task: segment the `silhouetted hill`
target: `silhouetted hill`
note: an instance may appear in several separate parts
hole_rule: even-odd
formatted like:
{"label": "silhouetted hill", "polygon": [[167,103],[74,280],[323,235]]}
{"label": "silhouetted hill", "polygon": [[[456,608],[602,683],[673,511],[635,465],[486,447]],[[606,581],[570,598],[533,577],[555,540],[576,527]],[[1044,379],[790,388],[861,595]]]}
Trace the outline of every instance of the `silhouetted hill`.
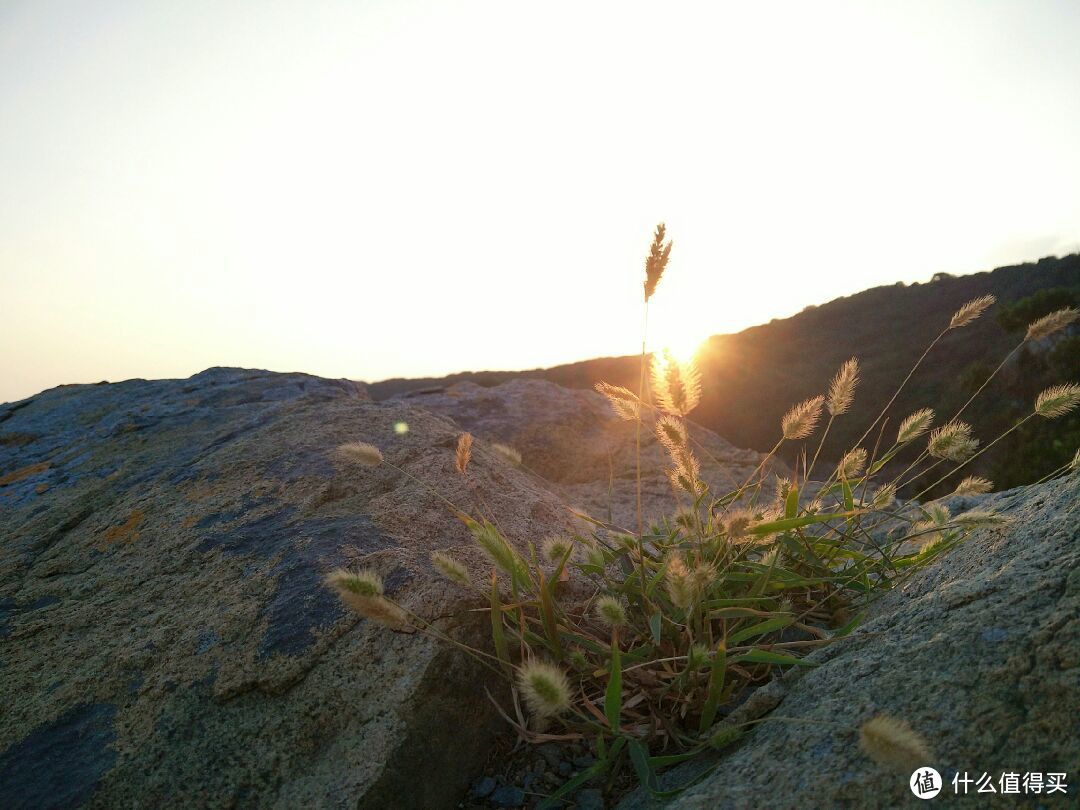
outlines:
{"label": "silhouetted hill", "polygon": [[[832,459],[859,437],[930,342],[964,302],[981,295],[994,294],[1000,303],[974,324],[949,333],[934,350],[894,404],[886,436],[891,437],[899,419],[920,407],[933,407],[942,418],[955,412],[1023,335],[1025,323],[1061,306],[1080,303],[1080,253],[963,276],[938,275],[930,282],[877,287],[739,333],[711,337],[698,357],[704,379],[703,401],[692,417],[738,446],[767,451],[777,439],[781,416],[793,403],[822,392],[841,363],[855,354],[862,365],[862,380],[852,412],[833,423],[822,457]],[[1051,384],[1080,380],[1080,338],[1066,336],[1046,346],[1024,347],[965,415],[986,442],[1029,410],[1037,391]],[[1030,482],[1070,459],[1080,441],[1080,415],[1046,424],[1031,424],[984,455],[973,469],[991,476],[1001,487]],[[551,368],[512,372],[466,372],[441,378],[387,380],[369,386],[375,400],[463,380],[491,386],[515,377],[538,377],[571,387],[589,387],[601,379],[637,390],[638,357],[629,356],[590,360]]]}

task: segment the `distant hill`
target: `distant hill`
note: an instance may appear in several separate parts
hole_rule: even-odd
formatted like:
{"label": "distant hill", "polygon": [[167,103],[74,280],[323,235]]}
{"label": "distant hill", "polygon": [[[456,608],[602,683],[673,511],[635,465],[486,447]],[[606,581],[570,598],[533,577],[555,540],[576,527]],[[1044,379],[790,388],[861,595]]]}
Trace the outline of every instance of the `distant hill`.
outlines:
{"label": "distant hill", "polygon": [[[1027,322],[1061,306],[1080,304],[1080,253],[965,276],[937,275],[929,282],[878,287],[737,333],[711,337],[698,357],[704,379],[704,399],[692,418],[739,446],[767,451],[777,439],[780,418],[791,404],[822,392],[841,363],[853,355],[859,357],[863,376],[852,413],[835,421],[822,455],[831,460],[860,436],[916,360],[961,304],[980,295],[994,294],[1000,303],[969,327],[949,333],[939,344],[897,400],[886,435],[891,435],[899,419],[920,407],[934,407],[942,418],[956,411],[1009,350],[1019,342]],[[1020,352],[966,414],[985,443],[1029,410],[1037,391],[1051,384],[1080,380],[1080,338],[1073,333]],[[1050,423],[1030,423],[981,457],[972,470],[991,476],[1000,487],[1029,483],[1069,460],[1080,442],[1080,414]],[[550,368],[513,372],[466,372],[441,378],[393,379],[369,385],[375,400],[464,380],[491,386],[515,377],[539,377],[570,387],[589,387],[601,379],[636,389],[638,376],[637,356],[597,359]]]}

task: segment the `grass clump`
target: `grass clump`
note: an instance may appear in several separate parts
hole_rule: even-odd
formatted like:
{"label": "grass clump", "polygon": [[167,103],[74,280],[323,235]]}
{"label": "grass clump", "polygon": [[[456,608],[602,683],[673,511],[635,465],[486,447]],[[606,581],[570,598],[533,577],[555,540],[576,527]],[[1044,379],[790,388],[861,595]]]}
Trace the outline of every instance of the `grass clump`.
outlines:
{"label": "grass clump", "polygon": [[[892,445],[883,440],[893,401],[943,335],[971,324],[995,302],[985,295],[962,306],[942,329],[856,444],[815,476],[818,456],[835,419],[851,419],[861,372],[856,357],[843,363],[821,394],[793,406],[780,420],[777,443],[740,487],[715,493],[704,480],[688,418],[701,398],[702,378],[695,365],[661,355],[652,359],[652,393],[639,391],[603,384],[597,386],[620,418],[642,424],[649,420],[670,461],[668,476],[678,502],[677,513],[632,531],[589,517],[586,533],[511,544],[490,514],[471,516],[446,501],[493,565],[489,588],[480,588],[451,556],[436,552],[432,563],[447,579],[483,598],[490,617],[493,650],[466,650],[506,679],[512,708],[502,713],[522,738],[530,742],[593,740],[600,760],[547,799],[554,803],[587,780],[629,762],[643,785],[656,788],[656,771],[706,750],[734,743],[745,729],[724,720],[725,707],[786,669],[814,666],[806,654],[844,638],[856,627],[866,606],[980,528],[1002,526],[1004,517],[982,509],[955,516],[940,500],[913,508],[897,504],[897,490],[937,468],[943,482],[1028,419],[1060,417],[1080,405],[1080,385],[1059,385],[1040,393],[1030,414],[985,447],[959,412],[936,428],[934,410],[922,408],[900,420]],[[393,603],[370,574],[333,573],[328,581],[357,612],[398,629],[407,625],[444,639],[440,633]],[[889,764],[929,761],[928,747],[905,722],[881,715],[860,727],[860,746],[871,758]],[[645,306],[669,261],[671,245],[660,225],[646,261]],[[801,443],[793,477],[776,480],[768,465],[784,444]],[[364,465],[383,462],[378,449],[358,444],[341,447],[342,455]],[[464,433],[456,447],[455,468],[465,476],[473,452],[473,438]],[[956,495],[978,495],[993,487],[985,478],[966,476],[956,486]],[[890,481],[876,477],[903,452],[916,457]],[[1037,335],[1070,320],[1068,313],[1031,325]],[[492,449],[516,466],[522,459],[514,449],[495,444]]]}

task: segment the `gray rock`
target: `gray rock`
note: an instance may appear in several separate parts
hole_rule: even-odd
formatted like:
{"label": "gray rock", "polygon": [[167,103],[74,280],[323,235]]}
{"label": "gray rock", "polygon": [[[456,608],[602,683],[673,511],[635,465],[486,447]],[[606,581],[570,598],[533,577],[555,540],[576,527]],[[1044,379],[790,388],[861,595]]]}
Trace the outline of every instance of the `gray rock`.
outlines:
{"label": "gray rock", "polygon": [[476,783],[470,791],[470,795],[475,798],[483,798],[488,796],[496,789],[497,784],[494,778],[490,777],[484,777]]}
{"label": "gray rock", "polygon": [[589,788],[578,791],[575,795],[575,803],[577,810],[602,810],[605,806],[602,791],[597,788]]}
{"label": "gray rock", "polygon": [[[881,711],[903,719],[927,739],[934,756],[927,764],[940,772],[948,785],[940,798],[952,795],[952,775],[966,771],[974,777],[1011,771],[1065,772],[1074,777],[1080,756],[1080,556],[1080,474],[1039,486],[1022,488],[981,499],[980,508],[992,508],[1015,518],[1009,529],[981,530],[875,605],[866,623],[848,640],[812,654],[819,667],[789,674],[758,691],[744,719],[773,711],[778,720],[760,724],[732,750],[673,769],[662,781],[665,788],[686,784],[708,767],[714,772],[669,803],[674,808],[827,807],[894,807],[915,801],[907,786],[910,774],[891,771],[860,754],[857,742],[859,725]],[[619,804],[625,810],[655,805],[639,790]]]}
{"label": "gray rock", "polygon": [[522,789],[515,786],[504,786],[499,788],[491,794],[490,801],[494,806],[501,807],[521,807],[525,802],[525,793]]}
{"label": "gray rock", "polygon": [[[428,558],[431,549],[450,549],[482,579],[490,567],[446,506],[413,480],[386,465],[370,469],[340,464],[331,451],[345,440],[373,441],[394,464],[431,482],[452,501],[473,510],[473,490],[452,467],[458,427],[444,418],[402,403],[372,403],[358,384],[296,375],[216,368],[185,380],[60,387],[0,410],[0,445],[0,705],[0,806],[321,806],[398,806],[404,795],[414,807],[456,806],[488,749],[492,715],[481,674],[468,658],[421,635],[389,632],[345,611],[320,582],[328,569],[362,561],[383,573],[390,592],[413,611],[455,633],[471,633],[463,592],[435,577]],[[513,540],[568,530],[570,519],[561,501],[538,480],[483,452],[470,467],[471,478]]]}

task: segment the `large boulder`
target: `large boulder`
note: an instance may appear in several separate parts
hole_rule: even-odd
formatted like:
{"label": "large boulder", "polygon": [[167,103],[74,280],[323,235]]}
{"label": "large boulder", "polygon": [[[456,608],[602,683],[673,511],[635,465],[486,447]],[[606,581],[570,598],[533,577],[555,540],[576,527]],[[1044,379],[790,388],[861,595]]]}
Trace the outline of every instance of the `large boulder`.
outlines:
{"label": "large boulder", "polygon": [[[320,582],[329,569],[362,560],[382,573],[394,598],[449,632],[469,633],[461,590],[436,579],[428,557],[431,549],[451,549],[481,577],[487,568],[448,506],[405,472],[429,482],[454,503],[475,512],[477,491],[514,542],[568,529],[571,518],[562,503],[534,477],[478,447],[467,481],[454,470],[453,454],[459,428],[445,418],[400,402],[373,404],[357,384],[300,375],[213,368],[188,380],[63,387],[0,408],[0,806],[7,808],[67,806],[120,807],[280,806],[285,807],[452,806],[486,749],[491,711],[477,667],[450,648],[419,634],[394,633],[348,613]],[[344,441],[374,442],[394,465],[365,468],[342,463],[332,451]]]}
{"label": "large boulder", "polygon": [[[1007,529],[982,529],[879,601],[853,637],[808,656],[818,668],[793,672],[759,690],[735,715],[741,722],[766,717],[733,749],[673,770],[663,781],[670,787],[704,779],[669,802],[672,808],[831,807],[895,807],[917,802],[907,786],[910,774],[891,771],[867,759],[858,749],[859,725],[881,711],[905,720],[927,740],[934,756],[924,764],[936,769],[945,780],[942,798],[954,797],[952,779],[958,773],[974,780],[989,773],[998,791],[1002,773],[1068,773],[1068,795],[1028,794],[1026,801],[1052,806],[1076,804],[1080,749],[1080,472],[1037,487],[1026,487],[986,497],[956,499],[953,512],[974,507],[998,511],[1014,519]],[[658,805],[639,790],[619,805],[624,810]],[[1017,797],[993,797],[1009,807]]]}
{"label": "large boulder", "polygon": [[[545,380],[517,379],[489,388],[465,381],[446,388],[428,389],[400,395],[395,398],[446,415],[481,439],[508,444],[520,452],[524,466],[555,485],[562,496],[570,503],[589,514],[632,529],[636,524],[636,466],[638,439],[636,424],[617,418],[605,397],[593,391],[565,388]],[[743,484],[763,460],[763,454],[737,448],[716,434],[692,423],[688,425],[702,469],[701,476],[717,494],[733,491]],[[647,520],[670,514],[680,506],[664,471],[672,464],[655,435],[653,417],[646,411],[640,437],[643,513]],[[786,468],[780,461],[769,461],[768,472],[786,474]]]}

